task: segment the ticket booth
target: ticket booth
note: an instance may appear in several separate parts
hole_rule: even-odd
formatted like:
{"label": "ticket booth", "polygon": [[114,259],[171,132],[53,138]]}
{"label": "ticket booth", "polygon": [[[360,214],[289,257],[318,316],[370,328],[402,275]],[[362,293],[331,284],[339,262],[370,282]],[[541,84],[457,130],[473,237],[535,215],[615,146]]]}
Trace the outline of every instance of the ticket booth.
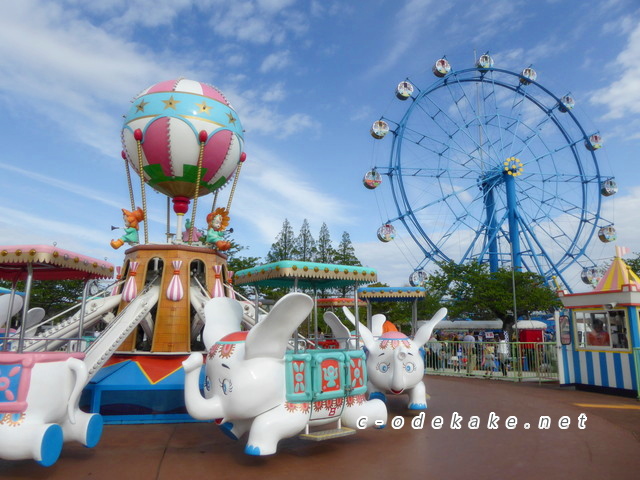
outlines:
{"label": "ticket booth", "polygon": [[640,305],[640,279],[626,264],[620,257],[615,257],[610,268],[593,291],[573,294],[558,292],[565,309],[558,317],[556,327],[558,348],[560,352],[559,380],[561,384],[574,385],[579,389],[604,391],[630,396],[637,396],[639,386],[637,366],[640,358],[640,331],[638,317],[638,309]]}

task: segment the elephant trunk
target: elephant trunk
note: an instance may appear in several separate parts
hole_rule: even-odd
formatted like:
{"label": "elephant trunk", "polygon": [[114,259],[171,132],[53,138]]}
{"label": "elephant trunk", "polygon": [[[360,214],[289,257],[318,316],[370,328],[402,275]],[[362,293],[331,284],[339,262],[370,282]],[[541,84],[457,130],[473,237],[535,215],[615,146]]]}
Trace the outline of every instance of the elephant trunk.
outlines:
{"label": "elephant trunk", "polygon": [[204,398],[200,392],[199,378],[202,365],[202,355],[194,353],[183,362],[183,367],[185,371],[185,403],[188,413],[194,418],[200,420],[205,420],[218,419],[224,417],[224,414],[220,400],[217,396],[208,399]]}
{"label": "elephant trunk", "polygon": [[394,394],[399,394],[403,392],[406,387],[404,364],[404,361],[407,355],[406,350],[402,347],[398,347],[394,352],[394,365],[390,390]]}

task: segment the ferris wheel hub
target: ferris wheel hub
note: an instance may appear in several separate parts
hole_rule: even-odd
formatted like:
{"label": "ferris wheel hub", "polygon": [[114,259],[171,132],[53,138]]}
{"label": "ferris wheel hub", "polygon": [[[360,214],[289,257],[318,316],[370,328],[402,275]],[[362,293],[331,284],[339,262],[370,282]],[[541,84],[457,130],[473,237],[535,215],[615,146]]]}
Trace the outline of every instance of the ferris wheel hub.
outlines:
{"label": "ferris wheel hub", "polygon": [[522,174],[524,170],[523,164],[520,160],[515,157],[509,157],[504,163],[504,172],[509,175],[514,176],[518,176]]}

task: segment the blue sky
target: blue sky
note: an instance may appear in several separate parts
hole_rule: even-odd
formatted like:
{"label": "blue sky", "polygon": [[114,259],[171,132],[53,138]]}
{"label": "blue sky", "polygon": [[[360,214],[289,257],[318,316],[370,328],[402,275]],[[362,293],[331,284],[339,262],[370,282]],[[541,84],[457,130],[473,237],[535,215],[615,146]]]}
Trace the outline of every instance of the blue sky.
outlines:
{"label": "blue sky", "polygon": [[[122,225],[120,208],[128,206],[129,198],[121,154],[120,130],[131,99],[147,86],[180,76],[216,85],[230,100],[244,125],[247,157],[230,211],[235,240],[249,247],[245,254],[264,257],[287,217],[297,234],[306,217],[316,238],[322,222],[326,222],[336,245],[343,231],[348,231],[363,264],[377,269],[381,280],[392,285],[404,284],[421,256],[407,235],[400,231],[396,242],[382,243],[375,237],[391,198],[388,190],[366,191],[361,176],[388,154],[388,146],[371,138],[369,126],[392,107],[396,83],[408,77],[424,87],[435,81],[430,66],[445,53],[455,70],[473,66],[474,55],[489,51],[498,67],[516,71],[533,64],[541,84],[560,96],[570,91],[578,103],[575,113],[587,130],[600,131],[606,144],[598,153],[601,170],[616,177],[621,191],[604,207],[616,226],[619,244],[640,252],[640,179],[637,166],[640,138],[640,8],[637,0],[582,1],[436,0],[346,2],[278,0],[104,0],[99,2],[23,0],[3,3],[0,30],[0,96],[3,147],[0,153],[0,244],[51,243],[120,264],[124,251],[110,249],[111,225]],[[150,240],[164,241],[166,199],[148,189]],[[604,259],[613,255],[613,246],[594,242],[593,258]],[[198,223],[204,224],[204,209]]]}

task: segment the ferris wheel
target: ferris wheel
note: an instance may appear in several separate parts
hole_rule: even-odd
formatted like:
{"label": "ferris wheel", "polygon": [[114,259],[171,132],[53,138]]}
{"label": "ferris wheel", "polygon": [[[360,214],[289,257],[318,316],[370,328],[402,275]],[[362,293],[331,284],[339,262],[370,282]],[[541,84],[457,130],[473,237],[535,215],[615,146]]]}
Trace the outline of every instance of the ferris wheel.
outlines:
{"label": "ferris wheel", "polygon": [[603,145],[598,132],[586,132],[572,111],[575,101],[569,93],[559,98],[538,82],[535,70],[529,67],[518,73],[494,67],[492,58],[486,54],[479,57],[475,67],[458,71],[452,70],[446,58],[439,59],[432,68],[437,80],[423,90],[409,79],[398,83],[395,96],[408,105],[398,120],[382,117],[372,124],[371,135],[378,140],[392,140],[388,164],[373,167],[362,180],[367,188],[374,189],[386,183],[390,184],[395,210],[378,230],[378,238],[385,242],[394,240],[397,225],[402,224],[425,256],[409,277],[412,284],[424,278],[423,269],[431,263],[452,261],[460,264],[472,261],[487,263],[492,272],[504,267],[537,272],[549,281],[555,276],[571,289],[563,274],[571,267],[580,266],[584,283],[592,282],[596,269],[586,249],[596,235],[602,242],[613,242],[617,236],[613,224],[601,216],[602,199],[617,193],[616,179],[601,175],[595,152]]}

